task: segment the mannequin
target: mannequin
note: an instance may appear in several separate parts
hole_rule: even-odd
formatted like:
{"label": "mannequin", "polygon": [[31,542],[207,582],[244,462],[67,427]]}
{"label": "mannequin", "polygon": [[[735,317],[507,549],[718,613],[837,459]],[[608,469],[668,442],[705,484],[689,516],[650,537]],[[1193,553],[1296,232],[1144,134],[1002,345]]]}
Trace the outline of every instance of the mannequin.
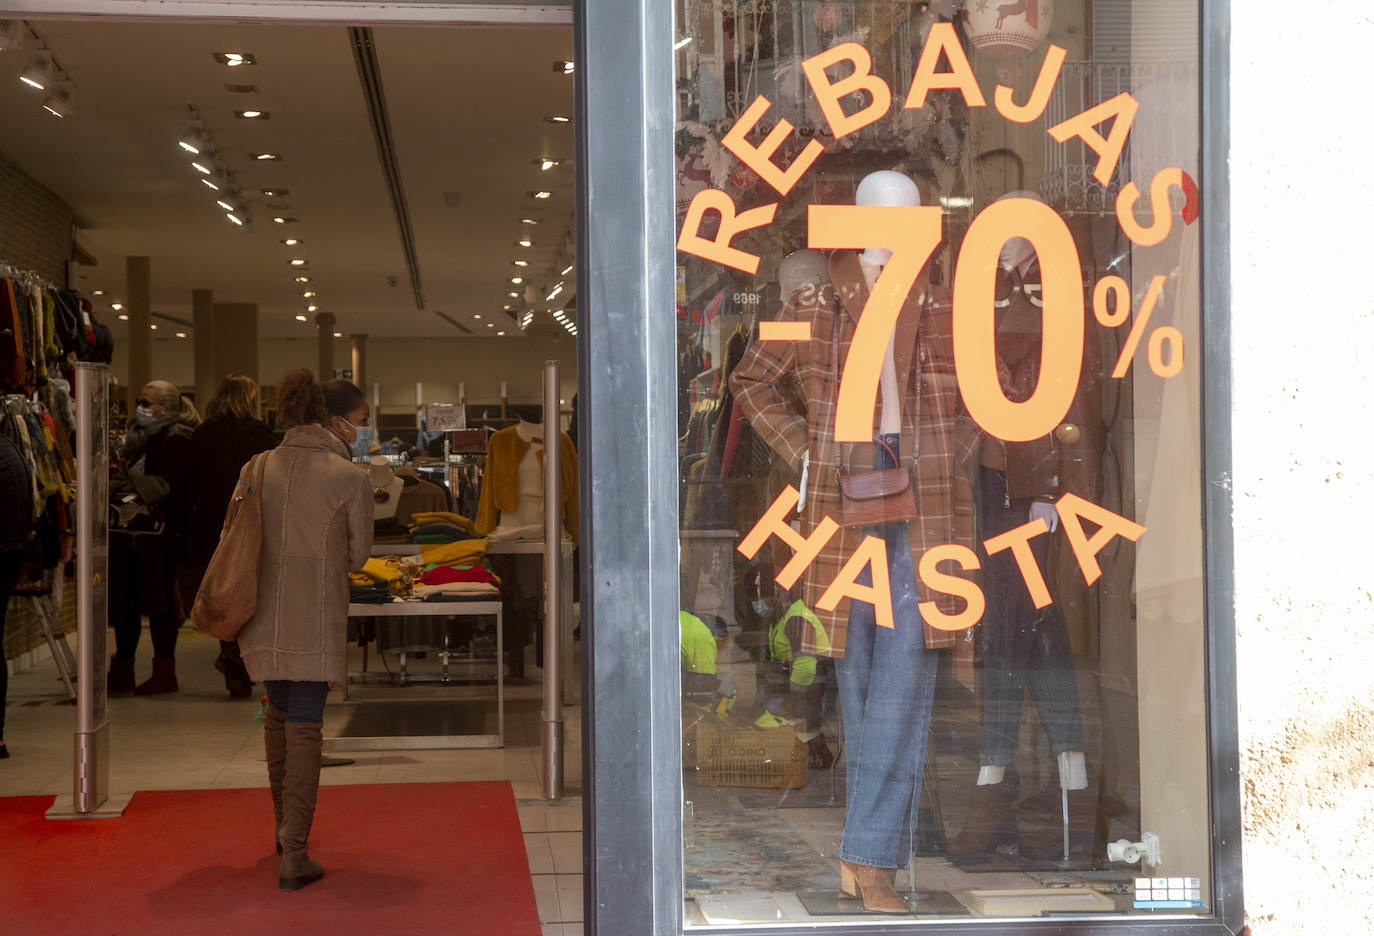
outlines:
{"label": "mannequin", "polygon": [[395,516],[404,484],[401,478],[395,476],[386,457],[377,454],[370,459],[369,472],[374,492],[374,521],[387,520]]}
{"label": "mannequin", "polygon": [[[543,470],[543,430],[541,426],[521,420],[517,425],[495,432],[489,440],[486,466],[475,523],[478,530],[494,540],[535,540],[543,537],[544,501]],[[564,531],[566,540],[575,540],[577,528],[577,498],[576,455],[570,439],[562,433],[560,449]]]}
{"label": "mannequin", "polygon": [[544,506],[544,491],[542,473],[542,458],[543,444],[541,427],[522,420],[514,427],[517,435],[530,446],[519,463],[517,488],[519,497],[515,511],[502,511],[500,523],[491,535],[491,539],[537,539],[543,536]]}
{"label": "mannequin", "polygon": [[[1006,775],[1016,749],[1024,697],[1029,690],[1055,755],[1063,800],[1088,786],[1077,682],[1062,616],[1054,604],[1036,610],[1009,550],[986,556],[983,586],[987,603],[981,629],[983,649],[983,716],[980,767],[965,826],[947,848],[949,857],[988,856],[999,846],[1018,841],[1023,857],[1062,857],[1063,839],[1060,823],[1046,822],[1029,834],[1019,834],[1013,811],[1016,783]],[[1096,501],[1103,443],[1100,414],[1100,361],[1095,332],[1088,320],[1078,395],[1061,425],[1048,437],[1018,444],[984,435],[980,446],[980,538],[987,539],[1040,518],[1051,533],[1032,538],[1031,549],[1053,595],[1059,591],[1054,575],[1059,565],[1048,560],[1059,522],[1052,502],[1065,491]],[[996,321],[999,370],[1008,399],[1023,400],[1035,386],[1040,357],[1041,311],[1038,305],[1039,266],[1033,245],[1021,237],[1006,242],[999,258]],[[1002,197],[1039,198],[1035,193],[1020,191]]]}
{"label": "mannequin", "polygon": [[779,265],[778,278],[780,294],[784,301],[790,301],[799,290],[818,287],[828,280],[827,260],[822,252],[809,248],[796,251],[788,255]]}
{"label": "mannequin", "polygon": [[[958,465],[976,442],[976,429],[961,412],[951,356],[952,311],[947,290],[931,288],[923,271],[900,309],[884,360],[874,415],[874,435],[883,434],[903,467],[919,461],[921,480],[917,493],[919,521],[840,529],[803,573],[801,595],[825,630],[825,643],[802,631],[802,651],[835,658],[844,717],[849,801],[841,850],[841,889],[875,912],[908,913],[909,903],[895,891],[895,869],[910,864],[938,654],[927,649],[918,602],[933,601],[946,615],[962,610],[962,599],[931,592],[916,580],[915,562],[925,550],[944,543],[972,544],[970,487]],[[835,443],[833,406],[839,375],[832,361],[844,362],[873,283],[891,256],[883,249],[834,252],[827,265],[831,288],[794,294],[778,319],[810,322],[812,335],[804,352],[791,342],[756,342],[732,375],[731,385],[754,429],[802,479],[799,532],[808,537],[825,517],[844,522],[834,473],[842,464],[857,471],[895,466],[881,445]],[[894,627],[878,626],[873,603],[845,598],[830,612],[819,608],[820,596],[867,535],[884,543]],[[916,206],[921,202],[916,183],[899,173],[881,170],[862,179],[855,198],[859,205]],[[791,387],[801,386],[806,410],[798,412]],[[865,568],[857,583],[872,586],[872,568]]]}

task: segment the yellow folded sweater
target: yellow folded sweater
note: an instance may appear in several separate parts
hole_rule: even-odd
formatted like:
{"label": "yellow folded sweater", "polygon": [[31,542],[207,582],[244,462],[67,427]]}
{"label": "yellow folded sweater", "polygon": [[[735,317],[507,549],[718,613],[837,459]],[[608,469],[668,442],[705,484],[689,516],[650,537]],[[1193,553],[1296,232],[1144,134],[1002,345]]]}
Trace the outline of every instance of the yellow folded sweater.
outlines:
{"label": "yellow folded sweater", "polygon": [[470,565],[481,561],[485,556],[488,546],[487,539],[470,539],[442,544],[429,544],[421,546],[420,551],[421,562],[425,567],[433,564],[452,565]]}

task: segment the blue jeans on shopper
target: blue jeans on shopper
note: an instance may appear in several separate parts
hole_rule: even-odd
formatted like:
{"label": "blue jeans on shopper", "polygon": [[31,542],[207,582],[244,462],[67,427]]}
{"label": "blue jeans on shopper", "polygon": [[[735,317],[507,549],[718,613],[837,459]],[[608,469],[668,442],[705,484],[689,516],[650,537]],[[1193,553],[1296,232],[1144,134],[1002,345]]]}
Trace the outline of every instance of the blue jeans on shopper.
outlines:
{"label": "blue jeans on shopper", "polygon": [[[919,800],[939,655],[925,648],[923,623],[919,612],[915,570],[906,523],[891,523],[864,531],[885,541],[895,626],[891,629],[877,626],[873,605],[851,600],[843,658],[835,660],[843,719],[848,803],[840,856],[843,860],[885,869],[907,866],[912,856],[916,808]],[[881,449],[877,468],[889,467],[886,454]],[[871,584],[870,569],[861,573],[860,584]]]}
{"label": "blue jeans on shopper", "polygon": [[264,684],[270,705],[285,714],[285,721],[293,723],[322,723],[324,708],[329,690],[328,682],[319,681],[265,680]]}
{"label": "blue jeans on shopper", "polygon": [[[1024,698],[1028,690],[1055,755],[1068,751],[1083,751],[1083,737],[1077,680],[1062,617],[1054,604],[1037,610],[1010,549],[985,558],[984,591],[987,606],[982,620],[983,712],[980,764],[984,766],[1008,766],[1017,747]],[[981,538],[991,538],[1028,522],[1031,498],[1008,498],[1004,472],[983,467],[980,482]],[[1048,534],[1030,539],[1032,553],[1043,574],[1048,572]]]}

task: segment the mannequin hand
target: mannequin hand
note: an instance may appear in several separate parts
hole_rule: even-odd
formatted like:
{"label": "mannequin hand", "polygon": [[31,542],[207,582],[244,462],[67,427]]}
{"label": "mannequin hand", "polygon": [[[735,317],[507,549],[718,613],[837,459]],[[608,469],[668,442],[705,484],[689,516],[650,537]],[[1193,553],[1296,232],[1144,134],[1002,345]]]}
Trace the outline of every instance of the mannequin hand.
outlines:
{"label": "mannequin hand", "polygon": [[1051,533],[1057,530],[1058,522],[1058,514],[1053,504],[1040,501],[1033,501],[1030,507],[1030,520],[1034,521],[1036,518],[1044,519]]}

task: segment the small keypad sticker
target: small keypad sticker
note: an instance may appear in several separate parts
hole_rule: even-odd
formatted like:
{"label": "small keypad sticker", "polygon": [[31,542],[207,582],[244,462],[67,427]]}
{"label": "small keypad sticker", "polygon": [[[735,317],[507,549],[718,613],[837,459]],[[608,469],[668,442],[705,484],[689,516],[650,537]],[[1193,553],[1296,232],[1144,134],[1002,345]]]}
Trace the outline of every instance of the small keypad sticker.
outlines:
{"label": "small keypad sticker", "polygon": [[1137,909],[1197,909],[1202,907],[1200,877],[1137,877],[1134,881],[1134,897],[1133,906]]}

